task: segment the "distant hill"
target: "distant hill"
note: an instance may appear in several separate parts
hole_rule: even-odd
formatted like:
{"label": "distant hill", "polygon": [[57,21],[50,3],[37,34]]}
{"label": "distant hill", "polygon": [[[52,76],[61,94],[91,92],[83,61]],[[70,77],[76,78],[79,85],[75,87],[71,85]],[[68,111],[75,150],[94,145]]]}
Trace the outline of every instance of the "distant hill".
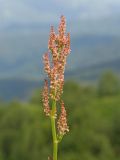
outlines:
{"label": "distant hill", "polygon": [[120,58],[117,59],[114,59],[110,61],[105,62],[91,65],[82,67],[78,67],[78,68],[72,71],[68,71],[66,74],[67,77],[69,78],[73,78],[79,80],[86,80],[88,81],[93,80],[97,80],[103,72],[111,70],[110,71],[116,72],[119,76],[120,74]]}
{"label": "distant hill", "polygon": [[[26,100],[25,101],[31,97],[33,92],[37,89],[40,88],[43,83],[43,80],[38,80],[40,81],[34,80],[33,80],[15,79],[0,79],[0,98],[6,101],[10,101],[16,99],[22,100],[22,101]],[[84,67],[80,67],[74,70],[65,72],[65,79],[72,79],[76,81],[91,82],[93,82],[99,79],[102,73],[108,70],[110,70],[117,73],[120,77],[120,59],[115,59],[115,60],[107,62],[105,62],[88,66]]]}
{"label": "distant hill", "polygon": [[[6,35],[6,37],[0,37],[0,69],[0,78],[8,78],[17,77],[23,79],[23,77],[26,78],[34,78],[39,79],[43,77],[43,66],[42,57],[43,53],[47,50],[47,39],[45,39],[42,35],[38,33],[35,34],[27,35],[18,34],[13,36],[14,35]],[[112,62],[113,60],[118,59],[120,58],[120,37],[115,36],[101,35],[79,35],[71,37],[71,53],[68,59],[66,70],[71,71],[79,69],[80,67],[83,68],[88,66],[92,66],[95,64],[100,64]]]}
{"label": "distant hill", "polygon": [[32,96],[33,91],[38,88],[40,88],[41,84],[41,82],[31,80],[15,79],[0,79],[0,99],[6,101],[16,100],[20,100],[24,101],[25,99],[25,101]]}
{"label": "distant hill", "polygon": [[[11,100],[15,98],[17,99],[24,100],[28,99],[31,95],[33,91],[41,86],[41,81],[43,81],[44,77],[42,57],[43,54],[47,49],[45,41],[48,42],[43,37],[38,34],[34,35],[17,35],[11,39],[11,35],[7,36],[0,40],[3,43],[0,43],[0,58],[0,98],[6,100]],[[112,70],[120,75],[120,37],[115,36],[101,35],[85,35],[83,36],[73,36],[71,40],[71,48],[72,50],[70,55],[68,58],[65,75],[66,75],[66,79],[73,79],[79,81],[86,81],[88,82],[97,80],[101,74],[103,72],[107,70]],[[30,80],[35,79],[37,80]]]}

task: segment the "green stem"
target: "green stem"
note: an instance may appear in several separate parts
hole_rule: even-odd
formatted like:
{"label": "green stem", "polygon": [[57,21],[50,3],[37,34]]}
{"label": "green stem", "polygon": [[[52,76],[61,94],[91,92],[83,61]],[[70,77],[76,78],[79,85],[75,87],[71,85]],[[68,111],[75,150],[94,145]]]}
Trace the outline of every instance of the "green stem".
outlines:
{"label": "green stem", "polygon": [[56,102],[54,99],[52,105],[51,119],[52,132],[53,142],[53,160],[57,160],[58,144],[57,136],[56,129],[55,119],[56,109]]}

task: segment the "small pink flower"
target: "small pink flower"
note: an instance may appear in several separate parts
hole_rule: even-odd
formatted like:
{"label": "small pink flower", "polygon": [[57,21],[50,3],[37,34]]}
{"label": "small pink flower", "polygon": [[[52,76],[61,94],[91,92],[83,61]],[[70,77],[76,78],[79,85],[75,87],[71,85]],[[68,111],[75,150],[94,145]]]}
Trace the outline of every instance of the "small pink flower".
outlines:
{"label": "small pink flower", "polygon": [[64,16],[61,16],[61,21],[58,29],[60,38],[63,38],[64,35],[66,30],[66,21]]}
{"label": "small pink flower", "polygon": [[44,67],[44,69],[47,74],[50,75],[50,74],[51,69],[50,68],[49,55],[50,54],[46,53],[43,55]]}
{"label": "small pink flower", "polygon": [[67,133],[68,131],[69,133],[69,128],[67,124],[66,111],[64,105],[63,101],[62,103],[61,101],[61,113],[57,123],[58,127],[58,131],[60,135],[63,135]]}
{"label": "small pink flower", "polygon": [[46,79],[45,82],[42,94],[42,98],[44,109],[44,111],[47,117],[48,116],[50,115],[49,99],[48,92],[48,83]]}

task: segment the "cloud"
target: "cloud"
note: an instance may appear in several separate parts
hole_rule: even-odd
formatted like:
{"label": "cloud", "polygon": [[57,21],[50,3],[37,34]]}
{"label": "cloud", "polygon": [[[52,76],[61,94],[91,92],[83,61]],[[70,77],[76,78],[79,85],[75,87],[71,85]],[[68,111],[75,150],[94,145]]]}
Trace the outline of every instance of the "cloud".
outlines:
{"label": "cloud", "polygon": [[[71,1],[67,0],[53,0],[57,3],[65,8],[70,10],[75,13],[76,13],[76,17],[78,13],[81,19],[95,19],[107,17],[112,15],[111,14],[117,13],[116,12],[116,7],[119,8],[120,8],[120,0],[103,0],[105,1],[97,0],[69,0]],[[118,8],[117,11],[118,13]],[[120,9],[119,12],[120,14]],[[113,7],[114,5],[114,9]]]}
{"label": "cloud", "polygon": [[[71,24],[66,27],[71,30],[72,30],[72,33],[76,32],[76,34],[80,32],[90,32],[94,32],[94,27],[96,30],[96,32],[101,30],[101,24],[106,27],[102,27],[102,32],[104,29],[106,33],[107,29],[105,28],[108,27],[108,22],[111,21],[110,25],[115,28],[115,17],[119,17],[120,15],[120,0],[102,0],[104,1],[98,0],[42,0],[44,1],[36,0],[0,0],[0,31],[4,29],[4,31],[6,31],[5,29],[10,27],[14,29],[14,27],[19,28],[19,32],[22,31],[29,31],[29,28],[31,33],[31,28],[35,31],[37,27],[41,27],[42,29],[44,28],[44,32],[46,32],[47,31],[50,24],[56,25],[56,23],[58,23],[60,15],[63,14],[66,16],[67,20],[67,24]],[[111,30],[115,31],[115,29],[113,28]],[[38,32],[42,32],[43,30],[41,31]],[[71,28],[68,27],[70,26]],[[80,31],[79,30],[80,27]]]}
{"label": "cloud", "polygon": [[113,0],[115,1],[111,0],[103,0],[105,1],[97,0],[69,0],[71,1],[67,0],[54,0],[55,2],[61,4],[59,5],[63,5],[70,8],[78,8],[82,5],[89,5],[91,8],[91,6],[96,7],[94,6],[99,7],[97,6],[101,7],[109,5],[115,4],[119,5],[118,4],[120,5],[120,1],[118,0]]}
{"label": "cloud", "polygon": [[[36,9],[37,5],[36,3],[35,2],[33,6],[26,0],[17,0],[19,1],[14,0],[8,1],[10,0],[0,0],[1,5],[0,6],[0,23],[5,25],[11,23],[49,23],[49,20],[51,23],[54,19],[55,22],[57,19],[57,18],[54,13],[49,10],[41,9],[40,10]],[[35,8],[35,3],[36,5],[36,7]]]}
{"label": "cloud", "polygon": [[[22,23],[26,24],[35,23],[43,23],[41,24],[49,23],[53,23],[58,21],[58,16],[60,16],[60,14],[65,14],[67,18],[70,17],[78,20],[78,19],[82,20],[95,19],[102,18],[110,16],[115,13],[116,13],[116,7],[120,6],[120,0],[103,0],[105,1],[97,0],[49,0],[45,1],[35,0],[0,0],[0,24],[4,26],[9,24],[10,23],[18,23],[18,24]],[[120,13],[119,9],[117,9],[117,14],[118,12]]]}

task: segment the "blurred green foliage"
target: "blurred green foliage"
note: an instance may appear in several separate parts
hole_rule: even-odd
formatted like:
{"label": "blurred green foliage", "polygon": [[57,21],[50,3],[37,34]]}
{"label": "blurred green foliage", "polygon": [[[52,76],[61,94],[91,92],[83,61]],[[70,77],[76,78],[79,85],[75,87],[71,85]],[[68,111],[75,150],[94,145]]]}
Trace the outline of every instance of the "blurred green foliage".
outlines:
{"label": "blurred green foliage", "polygon": [[[65,102],[68,115],[68,120],[70,128],[69,134],[65,136],[59,147],[59,160],[120,160],[120,94],[119,81],[117,77],[111,73],[106,73],[101,77],[97,87],[93,86],[83,86],[71,81],[66,82],[64,88],[64,93],[63,98]],[[46,118],[43,112],[40,95],[41,91],[38,89],[28,103],[14,102],[7,104],[1,102],[0,107],[0,160],[45,160],[52,152],[52,145],[51,147],[52,140],[50,122],[49,118]]]}
{"label": "blurred green foliage", "polygon": [[108,96],[112,95],[116,95],[118,93],[119,95],[120,85],[119,80],[115,74],[114,75],[111,71],[107,71],[109,72],[104,73],[100,80],[98,88],[100,89],[98,89],[99,91],[99,95],[104,96],[108,95]]}

